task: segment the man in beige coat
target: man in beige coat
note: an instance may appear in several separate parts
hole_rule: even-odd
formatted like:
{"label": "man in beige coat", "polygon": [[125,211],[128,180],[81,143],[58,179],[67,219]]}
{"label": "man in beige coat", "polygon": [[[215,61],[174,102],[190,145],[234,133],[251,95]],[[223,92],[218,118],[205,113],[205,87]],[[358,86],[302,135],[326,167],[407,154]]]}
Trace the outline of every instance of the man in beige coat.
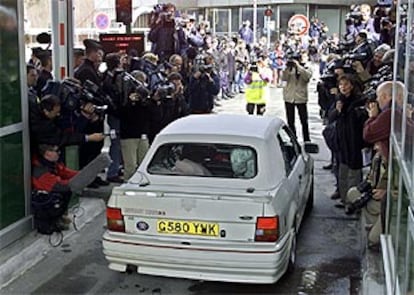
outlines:
{"label": "man in beige coat", "polygon": [[295,120],[295,107],[298,109],[300,121],[301,121],[303,138],[304,142],[310,141],[308,122],[307,104],[308,98],[308,84],[312,76],[312,71],[306,67],[296,59],[288,59],[285,69],[282,74],[282,81],[285,81],[285,86],[283,90],[283,96],[285,103],[285,107],[288,126],[296,135]]}

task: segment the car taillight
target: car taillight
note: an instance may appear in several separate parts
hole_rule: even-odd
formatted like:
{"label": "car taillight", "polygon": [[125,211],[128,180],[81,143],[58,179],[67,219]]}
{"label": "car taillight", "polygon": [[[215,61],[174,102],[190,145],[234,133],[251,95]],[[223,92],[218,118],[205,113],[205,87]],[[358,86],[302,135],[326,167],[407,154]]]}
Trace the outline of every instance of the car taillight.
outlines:
{"label": "car taillight", "polygon": [[106,211],[107,221],[107,226],[108,230],[120,232],[125,232],[125,226],[122,213],[120,208],[115,208],[107,207]]}
{"label": "car taillight", "polygon": [[279,218],[278,216],[274,216],[272,217],[258,217],[257,220],[256,224],[255,241],[260,242],[276,242],[279,236]]}

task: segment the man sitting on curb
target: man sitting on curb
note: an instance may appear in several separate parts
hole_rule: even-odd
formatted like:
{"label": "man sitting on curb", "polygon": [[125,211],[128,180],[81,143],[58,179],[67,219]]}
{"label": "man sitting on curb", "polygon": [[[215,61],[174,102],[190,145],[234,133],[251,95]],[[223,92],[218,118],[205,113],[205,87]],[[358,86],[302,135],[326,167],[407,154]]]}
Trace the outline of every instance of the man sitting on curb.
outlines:
{"label": "man sitting on curb", "polygon": [[67,215],[68,206],[72,193],[81,193],[83,189],[95,179],[102,169],[108,167],[111,161],[108,153],[102,153],[81,170],[77,171],[67,168],[59,159],[59,148],[57,145],[39,144],[38,151],[33,157],[32,162],[32,206],[35,219],[35,226],[40,233],[50,234],[56,231],[67,230],[71,220]]}
{"label": "man sitting on curb", "polygon": [[35,218],[35,227],[42,233],[50,233],[57,230],[67,230],[71,220],[67,215],[68,206],[72,192],[69,186],[69,182],[78,172],[74,170],[67,168],[64,163],[59,161],[60,151],[57,145],[40,144],[38,147],[38,153],[33,156],[32,163],[32,188],[34,192],[32,196],[32,202]]}

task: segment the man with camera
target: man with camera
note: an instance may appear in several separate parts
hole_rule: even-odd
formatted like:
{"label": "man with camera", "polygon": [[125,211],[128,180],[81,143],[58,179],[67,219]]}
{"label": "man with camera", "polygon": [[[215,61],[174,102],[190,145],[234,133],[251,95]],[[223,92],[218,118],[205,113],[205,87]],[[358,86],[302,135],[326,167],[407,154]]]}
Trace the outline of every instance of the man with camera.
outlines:
{"label": "man with camera", "polygon": [[387,172],[388,166],[386,157],[384,157],[383,152],[380,145],[376,144],[373,148],[377,151],[372,160],[370,170],[365,180],[360,183],[355,187],[350,188],[347,193],[345,211],[346,214],[352,214],[358,210],[362,210],[363,213],[366,220],[366,229],[368,232],[368,246],[371,248],[378,247],[380,235],[382,231],[382,223],[381,218],[382,204],[385,200],[387,188]]}
{"label": "man with camera", "polygon": [[157,11],[158,16],[151,28],[149,33],[148,38],[153,44],[152,52],[159,56],[160,62],[167,61],[170,56],[175,53],[180,54],[182,53],[182,48],[186,48],[186,44],[185,33],[181,26],[176,26],[175,19],[176,8],[174,4],[168,3],[160,7],[161,11]]}
{"label": "man with camera", "polygon": [[295,107],[298,109],[300,121],[301,121],[303,138],[304,142],[310,141],[308,122],[307,102],[308,100],[308,84],[312,76],[312,71],[306,67],[304,63],[301,63],[302,55],[291,55],[287,59],[286,69],[282,73],[282,81],[287,82],[283,90],[283,96],[285,103],[285,108],[288,125],[295,135],[296,134],[295,121]]}
{"label": "man with camera", "polygon": [[213,109],[214,105],[214,96],[218,94],[220,90],[220,83],[218,75],[213,71],[214,63],[214,59],[212,55],[207,55],[200,59],[200,64],[195,65],[193,74],[190,78],[188,93],[189,93],[189,106],[193,114],[204,114],[211,113]]}
{"label": "man with camera", "polygon": [[[93,133],[88,135],[81,133],[65,131],[61,129],[57,122],[59,116],[61,111],[61,103],[59,97],[52,95],[46,95],[36,104],[31,104],[29,117],[30,119],[30,124],[31,146],[35,147],[39,144],[54,144],[59,146],[78,145],[83,143],[98,142],[103,141],[104,137],[103,133]],[[91,105],[87,105],[86,108],[81,111],[81,115],[85,121],[90,119],[90,114],[93,109]]]}
{"label": "man with camera", "polygon": [[[91,39],[85,39],[83,42],[85,46],[85,58],[73,76],[78,79],[84,87],[88,80],[92,82],[99,87],[101,86],[101,80],[98,74],[96,66],[102,58],[102,47],[100,43]],[[103,142],[96,142],[86,145],[82,144],[79,149],[79,167],[82,168],[85,166],[100,154],[103,146]],[[103,117],[97,120],[88,122],[85,127],[85,132],[92,133],[103,133]],[[109,183],[103,180],[98,176],[95,181],[89,186],[92,188],[96,188],[102,185],[108,185]]]}
{"label": "man with camera", "polygon": [[368,102],[368,119],[365,123],[363,131],[364,140],[369,143],[375,144],[374,148],[377,152],[372,161],[368,181],[371,187],[366,184],[362,183],[358,186],[358,190],[352,188],[348,191],[347,198],[351,204],[345,209],[347,213],[352,213],[357,209],[362,208],[367,220],[369,233],[368,238],[369,245],[373,247],[379,244],[379,237],[382,231],[381,213],[381,209],[386,200],[387,182],[387,174],[389,151],[389,140],[391,125],[391,106],[393,89],[395,86],[397,100],[403,98],[404,86],[399,82],[395,83],[390,80],[381,84],[377,89],[377,102]]}

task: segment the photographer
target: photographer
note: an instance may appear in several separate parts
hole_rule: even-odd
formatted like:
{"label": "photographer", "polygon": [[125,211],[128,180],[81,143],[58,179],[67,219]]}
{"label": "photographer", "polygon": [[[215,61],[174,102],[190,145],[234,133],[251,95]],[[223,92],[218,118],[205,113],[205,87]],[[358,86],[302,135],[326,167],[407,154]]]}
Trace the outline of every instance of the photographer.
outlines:
{"label": "photographer", "polygon": [[162,102],[162,108],[163,112],[162,121],[162,128],[163,128],[173,121],[182,117],[187,116],[190,112],[189,107],[185,99],[184,94],[184,89],[181,74],[172,72],[168,76],[168,82],[174,84],[174,89],[171,95],[171,99],[167,99]]}
{"label": "photographer", "polygon": [[382,44],[374,50],[374,54],[372,58],[368,62],[366,67],[365,68],[361,62],[357,60],[352,63],[352,67],[355,71],[362,82],[368,81],[373,76],[376,74],[383,64],[382,59],[384,55],[387,51],[391,49],[389,45],[385,44]]}
{"label": "photographer", "polygon": [[[110,108],[108,111],[107,122],[111,130],[116,134],[110,138],[111,141],[109,153],[112,161],[107,172],[107,181],[112,182],[119,183],[123,182],[119,174],[120,168],[122,161],[120,141],[119,137],[120,125],[120,120],[117,108]],[[121,94],[119,87],[119,81],[124,71],[122,68],[120,55],[117,53],[109,53],[105,58],[107,69],[104,74],[102,90],[110,96],[115,106],[120,106]]]}
{"label": "photographer", "polygon": [[[123,80],[125,84],[123,86],[122,102],[119,108],[121,150],[124,163],[124,179],[127,180],[132,176],[136,168],[142,161],[149,147],[149,143],[148,136],[151,130],[151,125],[154,121],[161,120],[155,118],[161,118],[161,112],[158,101],[153,100],[155,97],[150,95],[150,90],[145,87],[146,75],[141,71],[135,71],[130,74],[126,74]],[[158,113],[153,112],[158,111]]]}
{"label": "photographer", "polygon": [[308,84],[312,76],[312,71],[302,63],[300,61],[302,57],[301,55],[287,55],[286,69],[282,73],[282,81],[287,82],[283,90],[283,96],[285,103],[285,108],[288,125],[294,134],[296,134],[295,121],[295,107],[298,109],[300,121],[301,121],[303,138],[304,142],[310,141],[308,122],[307,102],[308,100]]}
{"label": "photographer", "polygon": [[155,92],[152,97],[152,103],[149,104],[149,111],[151,114],[149,141],[151,143],[159,132],[170,123],[175,120],[189,114],[189,109],[184,97],[183,90],[182,78],[179,73],[173,72],[168,75],[168,80],[165,82],[158,85]]}
{"label": "photographer", "polygon": [[[74,75],[74,77],[80,81],[85,88],[88,79],[100,88],[101,84],[101,80],[98,74],[96,66],[102,60],[102,47],[100,43],[91,39],[85,39],[83,42],[85,46],[85,58],[82,63],[78,68]],[[100,154],[103,146],[103,142],[97,142],[86,145],[82,144],[79,149],[79,167],[82,168],[85,166]],[[97,120],[88,122],[84,129],[88,133],[103,133],[103,119],[102,117]],[[99,177],[97,177],[95,182],[91,183],[90,187],[95,188],[99,187],[101,185],[106,185],[110,184]]]}
{"label": "photographer", "polygon": [[[77,145],[86,143],[103,141],[104,137],[103,133],[95,133],[87,135],[80,133],[65,131],[60,128],[57,123],[57,120],[60,114],[61,108],[61,103],[59,98],[54,95],[46,95],[36,104],[31,104],[29,109],[31,145],[34,149],[39,144],[50,144],[57,145],[60,147],[71,145]],[[82,116],[88,116],[87,111],[90,111],[90,105],[88,105],[86,111],[87,112],[82,111]]]}
{"label": "photographer", "polygon": [[362,210],[366,220],[366,228],[369,232],[368,237],[368,246],[371,248],[379,244],[380,240],[380,235],[382,231],[381,212],[382,203],[385,199],[387,187],[387,168],[388,170],[387,160],[382,154],[381,149],[379,145],[375,145],[374,147],[377,151],[372,160],[370,170],[365,180],[360,183],[355,187],[350,188],[347,193],[345,212],[347,214],[352,214],[358,210]]}
{"label": "photographer", "polygon": [[182,48],[186,48],[187,45],[185,33],[180,26],[176,26],[175,19],[176,8],[174,4],[168,3],[161,7],[157,6],[156,9],[161,11],[156,11],[157,17],[154,24],[152,25],[149,33],[148,38],[153,44],[153,48],[152,52],[156,54],[159,58],[161,62],[166,61],[173,53],[182,54]]}
{"label": "photographer", "polygon": [[194,72],[190,79],[188,90],[189,96],[189,106],[193,114],[204,114],[211,113],[214,106],[214,96],[218,94],[220,90],[220,83],[218,75],[213,71],[214,63],[214,58],[210,55],[206,55],[197,61],[202,64],[196,64],[194,68]]}

